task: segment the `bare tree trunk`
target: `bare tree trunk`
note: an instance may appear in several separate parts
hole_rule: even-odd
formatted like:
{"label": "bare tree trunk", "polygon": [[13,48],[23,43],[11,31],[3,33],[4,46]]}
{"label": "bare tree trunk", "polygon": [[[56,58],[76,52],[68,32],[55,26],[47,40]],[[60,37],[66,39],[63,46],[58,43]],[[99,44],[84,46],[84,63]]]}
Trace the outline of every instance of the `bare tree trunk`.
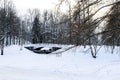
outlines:
{"label": "bare tree trunk", "polygon": [[4,39],[2,39],[1,42],[1,55],[4,55]]}

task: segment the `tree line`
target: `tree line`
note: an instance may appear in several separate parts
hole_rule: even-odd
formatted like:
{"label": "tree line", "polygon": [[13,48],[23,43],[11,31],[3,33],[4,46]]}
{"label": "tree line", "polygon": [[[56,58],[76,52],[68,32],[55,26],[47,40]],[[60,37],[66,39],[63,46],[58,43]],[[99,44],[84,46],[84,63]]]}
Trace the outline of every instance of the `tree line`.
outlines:
{"label": "tree line", "polygon": [[[15,44],[19,44],[22,45],[26,43],[34,43],[32,44],[41,43],[47,43],[66,44],[75,44],[76,46],[80,45],[84,45],[82,46],[86,47],[86,45],[89,45],[91,52],[93,57],[96,58],[96,57],[98,50],[97,46],[107,45],[108,46],[112,46],[112,51],[116,45],[119,46],[120,44],[120,38],[119,34],[120,30],[119,28],[120,24],[120,10],[119,12],[120,6],[120,1],[109,4],[101,7],[96,10],[92,8],[94,8],[97,5],[101,4],[102,0],[76,0],[74,6],[72,5],[71,4],[70,0],[60,0],[60,3],[56,5],[56,10],[53,11],[45,10],[42,14],[39,9],[29,9],[27,15],[22,17],[18,16],[13,3],[11,2],[13,1],[5,0],[1,0],[0,13],[0,39],[1,51],[1,55],[3,55],[3,52],[4,46]],[[111,7],[109,11],[104,16],[97,18],[94,19],[93,17],[102,9],[109,6]],[[60,8],[63,3],[65,3],[68,7],[67,14],[63,14],[60,10]],[[102,30],[100,29],[99,31],[100,24],[104,21],[106,21],[106,25],[104,25],[102,26]]]}

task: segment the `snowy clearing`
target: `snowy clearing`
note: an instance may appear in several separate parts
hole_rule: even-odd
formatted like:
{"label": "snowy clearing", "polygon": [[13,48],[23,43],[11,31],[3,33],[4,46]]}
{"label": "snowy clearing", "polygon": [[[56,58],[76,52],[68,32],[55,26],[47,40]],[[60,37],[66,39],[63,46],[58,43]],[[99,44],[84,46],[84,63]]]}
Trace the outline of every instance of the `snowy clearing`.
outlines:
{"label": "snowy clearing", "polygon": [[[5,48],[5,52],[3,56],[0,56],[0,80],[119,80],[120,78],[120,54],[110,54],[110,52],[106,49],[104,47],[100,50],[98,56],[97,54],[97,59],[92,58],[89,50],[85,49],[82,48],[84,47],[76,47],[69,50],[61,54],[36,54],[33,52],[28,50],[23,47],[21,52],[20,50],[20,46],[14,45],[15,46],[10,46]],[[41,44],[44,46],[46,45]],[[51,46],[50,44],[49,46]]]}

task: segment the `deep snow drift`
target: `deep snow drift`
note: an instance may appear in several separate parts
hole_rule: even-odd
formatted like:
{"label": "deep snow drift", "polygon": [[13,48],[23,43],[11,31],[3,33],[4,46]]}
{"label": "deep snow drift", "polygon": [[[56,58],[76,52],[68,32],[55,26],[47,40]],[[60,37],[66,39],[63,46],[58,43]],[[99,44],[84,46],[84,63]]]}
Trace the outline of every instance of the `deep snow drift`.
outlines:
{"label": "deep snow drift", "polygon": [[[28,50],[23,47],[22,46],[22,50],[20,50],[20,46],[14,45],[15,46],[10,46],[5,48],[5,51],[3,56],[0,56],[0,80],[120,80],[120,54],[110,54],[110,51],[109,51],[103,47],[101,49],[98,54],[96,59],[94,59],[92,58],[89,50],[88,49],[83,49],[83,47],[76,47],[69,50],[60,54],[36,54],[33,52]],[[44,46],[47,46],[45,45],[41,44]],[[119,51],[117,50],[116,50],[114,51]],[[49,46],[51,46],[50,44]]]}

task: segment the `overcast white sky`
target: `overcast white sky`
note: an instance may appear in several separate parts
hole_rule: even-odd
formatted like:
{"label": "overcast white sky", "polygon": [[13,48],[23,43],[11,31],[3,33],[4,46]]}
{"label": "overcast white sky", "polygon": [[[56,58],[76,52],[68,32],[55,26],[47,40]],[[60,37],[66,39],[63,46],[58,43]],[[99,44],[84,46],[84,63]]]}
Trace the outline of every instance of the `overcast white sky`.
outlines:
{"label": "overcast white sky", "polygon": [[59,0],[13,0],[14,6],[15,4],[16,10],[17,8],[20,12],[21,13],[27,10],[28,9],[32,9],[37,8],[41,10],[39,11],[43,11],[45,9],[53,9],[55,5],[55,3]]}

